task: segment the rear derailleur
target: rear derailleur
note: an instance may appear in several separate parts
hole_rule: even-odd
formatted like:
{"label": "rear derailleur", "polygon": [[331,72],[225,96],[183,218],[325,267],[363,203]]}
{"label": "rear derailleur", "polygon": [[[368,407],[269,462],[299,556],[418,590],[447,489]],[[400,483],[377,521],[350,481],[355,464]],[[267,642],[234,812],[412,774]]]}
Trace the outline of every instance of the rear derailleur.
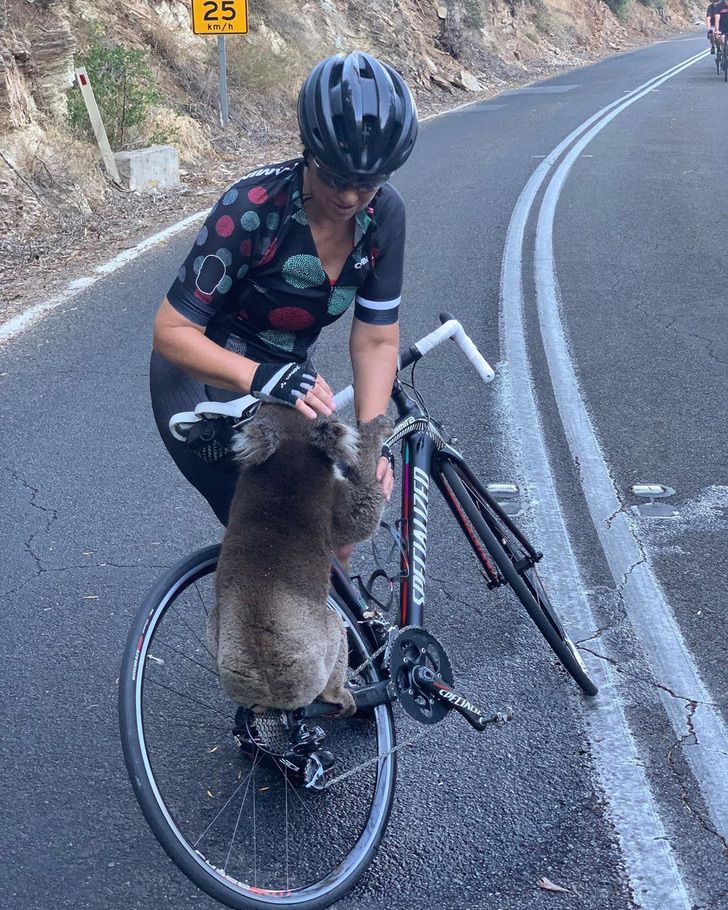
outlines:
{"label": "rear derailleur", "polygon": [[322,747],[326,734],[320,726],[302,719],[297,711],[267,711],[262,714],[256,714],[242,706],[237,709],[233,734],[241,749],[251,759],[257,756],[275,765],[296,785],[317,790],[323,790],[332,774],[335,761],[333,754]]}

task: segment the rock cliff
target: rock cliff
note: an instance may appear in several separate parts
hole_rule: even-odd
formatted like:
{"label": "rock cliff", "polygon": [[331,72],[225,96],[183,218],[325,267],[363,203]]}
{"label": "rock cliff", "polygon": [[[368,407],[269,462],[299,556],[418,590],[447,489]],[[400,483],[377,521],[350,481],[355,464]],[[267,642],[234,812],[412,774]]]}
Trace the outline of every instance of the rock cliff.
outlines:
{"label": "rock cliff", "polygon": [[[28,248],[28,237],[82,222],[112,198],[117,212],[124,209],[123,193],[106,179],[95,143],[69,130],[66,101],[74,88],[74,65],[91,45],[145,49],[162,98],[129,141],[142,146],[161,134],[173,136],[185,169],[183,184],[197,186],[220,176],[218,165],[244,154],[247,161],[287,153],[297,147],[292,111],[298,85],[314,61],[332,52],[357,48],[369,50],[396,66],[414,89],[421,111],[429,112],[586,62],[657,35],[697,26],[705,10],[689,0],[595,0],[305,0],[249,0],[250,34],[227,38],[231,121],[224,131],[219,122],[216,41],[191,33],[189,0],[0,0],[0,237],[0,251],[6,258],[39,256]],[[620,18],[610,10],[621,3]]]}

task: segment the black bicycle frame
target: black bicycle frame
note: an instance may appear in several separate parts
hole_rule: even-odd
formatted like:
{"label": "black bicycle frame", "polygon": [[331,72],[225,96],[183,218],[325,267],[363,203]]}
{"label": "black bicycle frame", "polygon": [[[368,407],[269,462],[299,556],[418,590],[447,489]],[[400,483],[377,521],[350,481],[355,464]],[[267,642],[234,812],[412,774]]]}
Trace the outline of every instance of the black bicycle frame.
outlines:
{"label": "black bicycle frame", "polygon": [[[400,566],[400,626],[424,624],[425,586],[427,550],[427,531],[430,482],[434,480],[458,523],[468,539],[481,565],[489,588],[505,583],[475,531],[468,514],[475,510],[496,531],[492,515],[505,525],[522,546],[529,564],[539,561],[540,555],[483,486],[457,451],[437,438],[433,428],[418,430],[407,435],[402,441],[402,481],[401,534],[403,542]],[[446,481],[446,464],[456,468],[460,476],[485,504],[488,510],[479,510],[473,501],[462,502]],[[401,417],[428,418],[422,409],[396,382],[392,396]]]}
{"label": "black bicycle frame", "polygon": [[[446,444],[419,403],[406,393],[400,382],[396,381],[393,388],[392,399],[402,420],[411,419],[416,426],[402,440],[402,472],[400,584],[400,603],[399,626],[424,625],[425,591],[429,494],[433,479],[465,535],[481,565],[488,587],[498,587],[503,580],[476,533],[469,516],[476,510],[495,532],[499,533],[492,516],[496,517],[498,523],[505,525],[522,547],[527,561],[532,564],[541,557],[475,476],[459,452]],[[335,590],[361,619],[368,608],[366,603],[338,561],[332,560],[332,583]],[[447,465],[457,470],[460,477],[488,508],[482,511],[473,500],[462,502],[446,481]]]}

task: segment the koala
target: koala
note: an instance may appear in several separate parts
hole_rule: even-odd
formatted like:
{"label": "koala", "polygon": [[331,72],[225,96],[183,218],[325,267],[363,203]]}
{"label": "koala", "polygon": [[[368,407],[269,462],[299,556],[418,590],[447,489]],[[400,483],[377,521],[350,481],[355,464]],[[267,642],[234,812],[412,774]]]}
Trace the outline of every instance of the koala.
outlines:
{"label": "koala", "polygon": [[332,549],[369,538],[378,526],[384,504],[380,486],[375,479],[376,466],[389,423],[383,416],[361,425],[358,431],[333,418],[308,419],[294,409],[275,404],[262,404],[257,415],[236,434],[233,446],[240,470],[216,574],[216,600],[207,623],[208,645],[217,662],[223,692],[234,701],[258,712],[270,708],[290,710],[308,705],[317,698],[338,706],[343,717],[356,711],[352,693],[344,687],[348,661],[347,635],[339,615],[327,607]]}

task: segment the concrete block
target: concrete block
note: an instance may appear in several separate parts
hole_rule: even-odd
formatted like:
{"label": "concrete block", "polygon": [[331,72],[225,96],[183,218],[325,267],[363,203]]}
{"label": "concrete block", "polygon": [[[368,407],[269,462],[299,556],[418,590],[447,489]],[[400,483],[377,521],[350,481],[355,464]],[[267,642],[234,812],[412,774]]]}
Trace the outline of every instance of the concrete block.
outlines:
{"label": "concrete block", "polygon": [[138,150],[115,152],[114,156],[121,178],[129,182],[129,187],[131,191],[150,192],[180,185],[179,168],[179,158],[177,150],[171,146],[163,145]]}

